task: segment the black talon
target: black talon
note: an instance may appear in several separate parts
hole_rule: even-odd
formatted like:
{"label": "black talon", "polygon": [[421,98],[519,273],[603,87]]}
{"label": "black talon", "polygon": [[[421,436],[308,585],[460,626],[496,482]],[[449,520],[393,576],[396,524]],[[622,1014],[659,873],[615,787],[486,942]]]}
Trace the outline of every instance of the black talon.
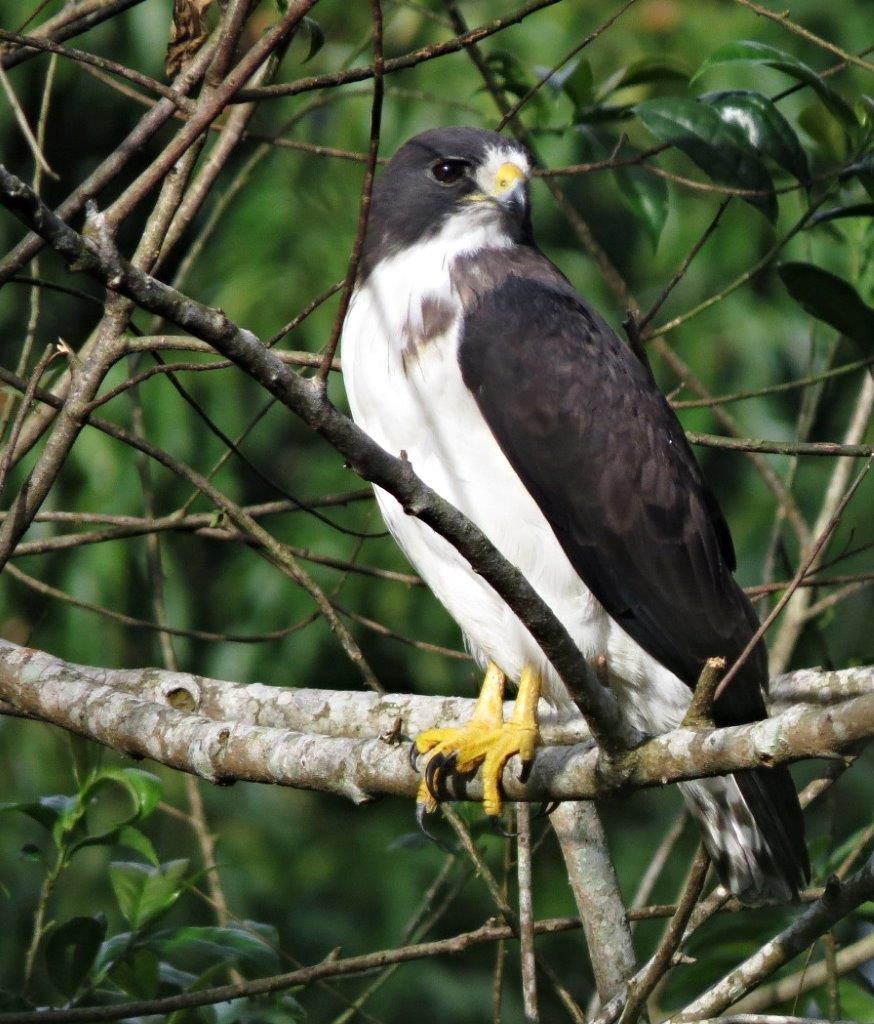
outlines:
{"label": "black talon", "polygon": [[418,762],[420,755],[420,753],[417,747],[416,741],[415,740],[410,744],[409,755],[408,755],[410,764],[414,772],[418,772]]}
{"label": "black talon", "polygon": [[436,800],[440,800],[439,791],[439,774],[446,760],[445,756],[441,754],[435,754],[430,758],[425,767],[424,772],[424,778],[426,786],[432,797]]}
{"label": "black talon", "polygon": [[527,782],[530,776],[534,761],[532,760],[522,761],[518,778],[523,784]]}
{"label": "black talon", "polygon": [[450,796],[447,783],[448,778],[455,772],[457,761],[457,753],[453,752],[447,756],[444,756],[440,772],[437,776],[437,790],[436,799],[441,800],[446,800]]}
{"label": "black talon", "polygon": [[422,834],[431,842],[447,853],[453,853],[453,849],[427,827],[426,820],[428,812],[427,805],[423,803],[419,803],[416,807],[416,811],[415,816],[417,825]]}

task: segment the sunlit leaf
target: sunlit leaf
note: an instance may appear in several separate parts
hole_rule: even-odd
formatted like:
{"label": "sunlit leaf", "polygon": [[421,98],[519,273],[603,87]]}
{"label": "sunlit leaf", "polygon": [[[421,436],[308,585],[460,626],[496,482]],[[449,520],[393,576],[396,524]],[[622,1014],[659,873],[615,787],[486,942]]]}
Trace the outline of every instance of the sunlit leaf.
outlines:
{"label": "sunlit leaf", "polygon": [[810,67],[790,54],[775,47],[756,41],[735,41],[722,46],[707,58],[692,78],[693,83],[705,72],[715,66],[729,62],[741,62],[762,64],[782,72],[811,87],[834,115],[848,125],[855,126],[858,122],[855,114],[850,105]]}
{"label": "sunlit leaf", "polygon": [[704,94],[700,98],[714,108],[725,123],[732,125],[743,134],[750,146],[761,156],[771,159],[803,183],[809,183],[810,173],[807,157],[794,130],[772,101],[756,92],[744,90],[729,91]]}
{"label": "sunlit leaf", "polygon": [[734,126],[724,123],[717,112],[706,104],[684,98],[666,97],[646,101],[635,106],[635,112],[648,129],[661,141],[675,146],[681,150],[715,181],[723,185],[760,193],[743,197],[773,222],[777,217],[777,204],[770,175],[761,160],[747,148],[745,138]]}
{"label": "sunlit leaf", "polygon": [[869,349],[874,347],[874,310],[864,302],[854,287],[848,282],[834,274],[814,265],[803,262],[785,262],[778,267],[778,273],[790,294],[808,314],[830,325],[846,336]]}
{"label": "sunlit leaf", "polygon": [[44,957],[48,974],[55,987],[65,996],[72,997],[88,974],[101,947],[106,931],[106,919],[101,915],[96,917],[74,917],[50,932],[44,944]]}

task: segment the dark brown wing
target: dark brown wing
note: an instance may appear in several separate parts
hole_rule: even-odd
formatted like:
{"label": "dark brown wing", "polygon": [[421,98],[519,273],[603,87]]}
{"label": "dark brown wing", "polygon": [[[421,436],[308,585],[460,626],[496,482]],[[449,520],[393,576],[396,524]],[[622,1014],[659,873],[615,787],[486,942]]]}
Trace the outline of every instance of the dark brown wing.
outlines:
{"label": "dark brown wing", "polygon": [[[721,655],[733,660],[749,639],[757,624],[752,608],[732,576],[735,555],[723,516],[705,483],[681,427],[646,367],[603,321],[556,275],[554,286],[528,277],[510,276],[490,292],[481,293],[465,318],[459,356],[463,376],[500,446],[549,521],[566,554],[584,582],[610,614],[641,647],[692,687],[707,657]],[[767,680],[763,650],[759,650],[726,694],[718,716],[727,723],[761,718],[765,711],[759,685]]]}
{"label": "dark brown wing", "polygon": [[[512,273],[491,289],[480,289],[485,273],[474,275],[458,353],[462,374],[501,448],[544,514],[580,578],[608,612],[643,649],[693,688],[708,657],[724,656],[730,664],[745,647],[758,625],[753,609],[733,577],[734,553],[727,525],[703,478],[681,427],[646,367],[541,255],[530,252],[524,263],[539,262],[534,274]],[[786,880],[775,892],[796,892],[809,875],[800,807],[790,774],[784,767],[736,773],[735,778],[770,851],[764,872]],[[764,645],[760,644],[713,708],[717,725],[736,724],[763,718],[767,667]]]}

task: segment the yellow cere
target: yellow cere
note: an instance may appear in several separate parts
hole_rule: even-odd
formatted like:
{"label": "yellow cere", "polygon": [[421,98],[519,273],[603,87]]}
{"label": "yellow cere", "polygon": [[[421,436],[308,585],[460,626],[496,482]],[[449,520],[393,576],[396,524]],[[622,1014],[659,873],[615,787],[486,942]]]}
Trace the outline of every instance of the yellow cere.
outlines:
{"label": "yellow cere", "polygon": [[519,166],[511,162],[506,162],[499,167],[495,179],[495,184],[498,190],[502,192],[510,188],[517,180],[525,178],[525,173]]}

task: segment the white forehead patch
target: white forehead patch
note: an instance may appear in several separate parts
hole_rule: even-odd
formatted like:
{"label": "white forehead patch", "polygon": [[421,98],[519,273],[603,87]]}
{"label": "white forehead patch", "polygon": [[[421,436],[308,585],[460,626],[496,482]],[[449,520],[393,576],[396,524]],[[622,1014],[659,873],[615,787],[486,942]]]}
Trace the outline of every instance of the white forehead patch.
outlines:
{"label": "white forehead patch", "polygon": [[529,159],[526,153],[517,147],[509,144],[505,146],[492,146],[488,148],[484,161],[476,170],[475,178],[477,183],[484,192],[489,192],[492,188],[499,169],[505,163],[512,163],[519,167],[524,174],[527,180],[530,176],[531,168]]}

